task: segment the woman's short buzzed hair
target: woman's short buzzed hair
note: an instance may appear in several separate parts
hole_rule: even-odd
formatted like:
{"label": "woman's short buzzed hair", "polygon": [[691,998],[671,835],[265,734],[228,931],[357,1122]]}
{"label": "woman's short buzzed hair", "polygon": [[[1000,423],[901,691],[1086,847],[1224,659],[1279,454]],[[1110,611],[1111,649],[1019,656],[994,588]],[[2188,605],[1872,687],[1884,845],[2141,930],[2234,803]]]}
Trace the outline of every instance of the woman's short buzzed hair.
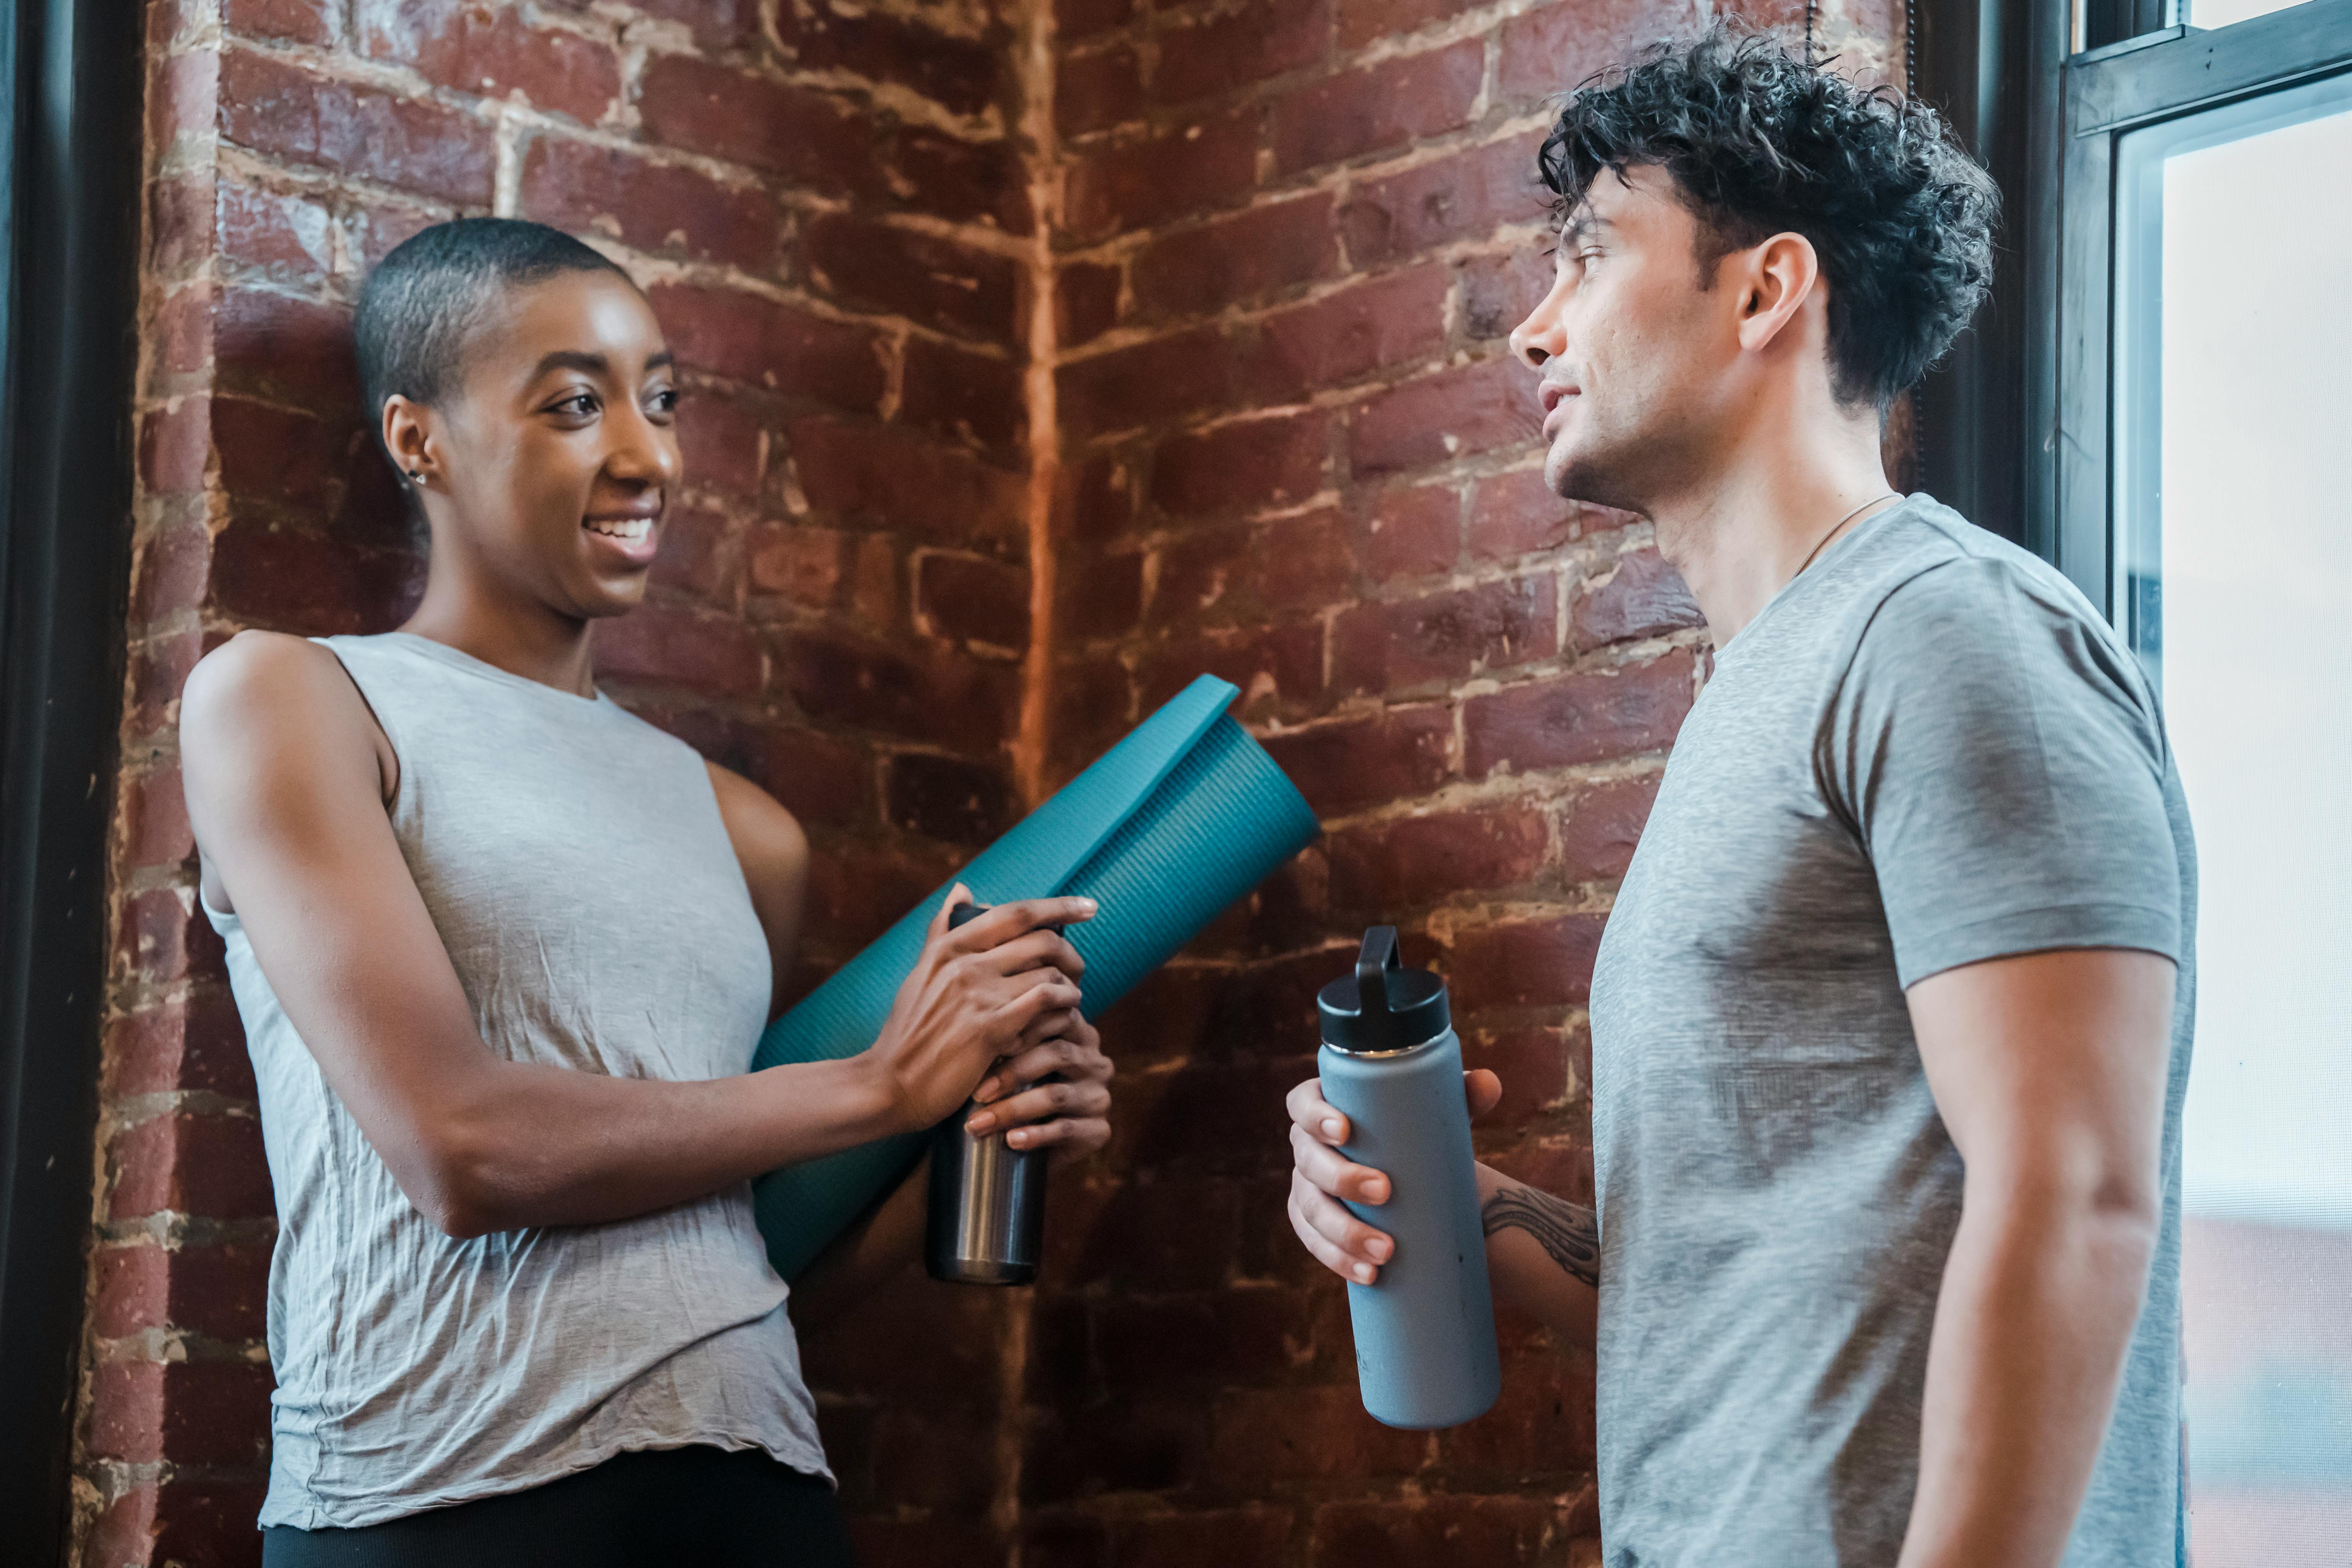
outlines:
{"label": "woman's short buzzed hair", "polygon": [[369,416],[380,425],[384,402],[395,393],[427,406],[438,404],[456,385],[469,341],[487,322],[504,292],[567,273],[605,271],[630,281],[625,269],[583,243],[546,225],[505,217],[460,218],[425,228],[393,249],[366,278],[353,322],[357,361]]}
{"label": "woman's short buzzed hair", "polygon": [[1699,287],[1707,288],[1721,257],[1783,232],[1801,233],[1812,244],[1829,286],[1828,353],[1833,394],[1843,403],[1885,405],[1925,375],[1971,319],[1990,286],[1999,191],[1990,177],[1951,138],[1933,108],[1888,88],[1864,89],[1819,65],[1798,59],[1769,36],[1746,35],[1718,24],[1693,41],[1657,46],[1632,64],[1601,73],[1572,94],[1538,155],[1538,172],[1564,219],[1579,206],[1600,172],[1651,165],[1664,171],[1699,222]]}

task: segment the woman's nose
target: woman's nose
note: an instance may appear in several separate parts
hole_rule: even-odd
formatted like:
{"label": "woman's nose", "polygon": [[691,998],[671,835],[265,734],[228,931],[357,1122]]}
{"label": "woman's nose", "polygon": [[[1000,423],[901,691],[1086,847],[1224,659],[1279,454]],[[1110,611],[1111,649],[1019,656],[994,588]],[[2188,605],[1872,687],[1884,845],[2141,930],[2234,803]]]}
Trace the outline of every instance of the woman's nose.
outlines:
{"label": "woman's nose", "polygon": [[641,413],[623,423],[623,434],[607,458],[605,468],[614,479],[661,487],[674,486],[681,475],[682,464],[678,445],[672,429],[656,426]]}

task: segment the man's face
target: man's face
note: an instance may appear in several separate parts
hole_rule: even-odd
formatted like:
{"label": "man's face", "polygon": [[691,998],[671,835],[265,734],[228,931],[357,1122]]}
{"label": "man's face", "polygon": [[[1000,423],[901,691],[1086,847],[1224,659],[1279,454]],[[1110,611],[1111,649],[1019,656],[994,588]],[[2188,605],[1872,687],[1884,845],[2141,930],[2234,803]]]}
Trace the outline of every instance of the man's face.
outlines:
{"label": "man's face", "polygon": [[1559,233],[1552,289],[1511,335],[1512,351],[1538,373],[1548,486],[1562,497],[1645,512],[1653,498],[1706,470],[1712,431],[1728,390],[1726,374],[1739,349],[1728,290],[1702,291],[1696,257],[1697,221],[1675,196],[1670,176],[1655,167],[1635,166],[1624,178],[1604,170]]}

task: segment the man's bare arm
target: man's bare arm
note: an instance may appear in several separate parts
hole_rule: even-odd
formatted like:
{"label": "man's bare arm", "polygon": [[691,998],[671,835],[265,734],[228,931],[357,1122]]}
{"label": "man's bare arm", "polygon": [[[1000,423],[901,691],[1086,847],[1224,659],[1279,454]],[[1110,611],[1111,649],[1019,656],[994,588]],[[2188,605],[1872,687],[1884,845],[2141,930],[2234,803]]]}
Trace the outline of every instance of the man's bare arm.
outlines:
{"label": "man's bare arm", "polygon": [[1076,900],[1055,900],[1051,910],[1016,905],[963,928],[928,946],[879,1044],[859,1058],[699,1082],[622,1078],[502,1059],[481,1041],[457,975],[403,858],[383,808],[372,717],[331,653],[298,639],[247,633],[208,658],[191,677],[183,700],[182,760],[190,812],[209,871],[231,900],[275,992],[330,1083],[418,1210],[452,1234],[619,1219],[688,1201],[765,1171],[935,1121],[954,1108],[993,1056],[1034,1042],[1032,1025],[1076,1005],[1076,956],[1050,931],[1002,942],[1011,925],[1087,918]]}
{"label": "man's bare arm", "polygon": [[1938,1110],[1967,1166],[1963,1215],[1944,1275],[1927,1364],[1918,1485],[1899,1568],[1952,1568],[1998,1563],[2008,1568],[2055,1568],[2074,1527],[2106,1428],[2146,1287],[2160,1220],[2158,1170],[2175,978],[2173,963],[2159,955],[2126,950],[2080,950],[2023,955],[1960,967],[1916,983],[1907,994],[1915,1033]]}
{"label": "man's bare arm", "polygon": [[[1565,1344],[1591,1351],[1597,1332],[1598,1235],[1592,1211],[1517,1182],[1482,1163],[1476,1167],[1490,1275],[1496,1298],[1548,1324]],[[1338,1150],[1348,1139],[1347,1119],[1321,1097],[1318,1079],[1297,1085],[1287,1097],[1295,1163],[1287,1210],[1295,1231],[1312,1255],[1345,1279],[1371,1284],[1394,1248],[1388,1235],[1357,1218],[1339,1199],[1376,1205],[1389,1201],[1387,1174],[1348,1161]],[[1499,1100],[1501,1085],[1493,1072],[1476,1068],[1465,1076],[1473,1117],[1489,1111]]]}

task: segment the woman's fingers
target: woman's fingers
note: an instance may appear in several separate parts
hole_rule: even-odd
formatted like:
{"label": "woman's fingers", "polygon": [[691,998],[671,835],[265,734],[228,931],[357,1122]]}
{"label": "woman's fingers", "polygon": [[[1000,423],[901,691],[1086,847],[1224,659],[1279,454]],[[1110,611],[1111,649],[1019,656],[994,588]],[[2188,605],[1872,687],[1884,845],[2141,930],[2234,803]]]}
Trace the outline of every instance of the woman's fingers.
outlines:
{"label": "woman's fingers", "polygon": [[1390,1182],[1382,1173],[1348,1160],[1297,1125],[1291,1131],[1296,1172],[1315,1187],[1331,1195],[1374,1205],[1385,1203],[1390,1195]]}
{"label": "woman's fingers", "polygon": [[1115,1066],[1100,1049],[1094,1026],[1075,1011],[1042,1016],[1032,1030],[1061,1023],[1054,1037],[1037,1040],[991,1072],[975,1091],[975,1098],[986,1104],[1021,1086],[1034,1083],[1055,1074],[1067,1079],[1108,1080],[1115,1073]]}
{"label": "woman's fingers", "polygon": [[[978,1137],[1002,1127],[1014,1130],[1058,1117],[1102,1116],[1108,1111],[1112,1099],[1107,1086],[1098,1080],[1041,1082],[982,1109],[967,1121],[965,1129]],[[1015,1147],[1026,1146],[1023,1142],[1015,1141]]]}
{"label": "woman's fingers", "polygon": [[1110,1126],[1107,1117],[1079,1117],[1074,1116],[1014,1129],[1006,1134],[1008,1144],[1020,1151],[1045,1150],[1050,1152],[1056,1165],[1097,1152],[1110,1141]]}

